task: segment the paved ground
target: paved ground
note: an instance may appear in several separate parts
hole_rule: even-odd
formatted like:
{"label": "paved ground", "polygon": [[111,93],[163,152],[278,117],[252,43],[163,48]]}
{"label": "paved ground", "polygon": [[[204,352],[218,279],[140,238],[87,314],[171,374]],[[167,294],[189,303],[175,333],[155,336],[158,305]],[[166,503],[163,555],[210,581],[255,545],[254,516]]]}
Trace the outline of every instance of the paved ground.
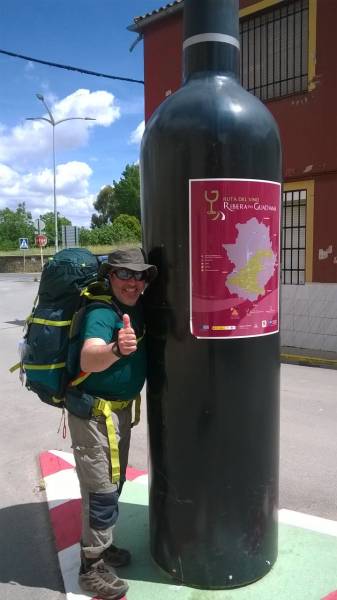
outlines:
{"label": "paved ground", "polygon": [[[17,361],[17,345],[21,332],[21,326],[31,307],[37,288],[34,276],[0,274],[0,326],[1,332],[0,365],[1,397],[4,401],[0,415],[1,439],[0,456],[1,468],[0,527],[0,600],[64,600],[65,596],[57,560],[46,501],[37,460],[42,451],[53,449],[70,452],[69,436],[65,441],[57,432],[60,416],[58,411],[43,404],[33,395],[19,385],[17,376],[9,374],[8,367]],[[337,453],[337,371],[332,369],[305,367],[287,364],[282,366],[281,387],[281,434],[280,507],[311,514],[337,521],[336,457]],[[146,416],[143,410],[141,425],[134,431],[129,463],[139,469],[146,469]],[[289,553],[289,565],[302,562],[302,541],[296,551]],[[320,548],[315,546],[312,559],[321,560]],[[305,588],[305,594],[295,600],[312,600]],[[303,544],[313,548],[311,538]],[[258,595],[245,597],[260,600],[260,590]],[[193,600],[195,591],[191,590],[188,600]],[[334,544],[328,553],[334,557]],[[280,597],[277,592],[267,600]],[[199,594],[195,600],[205,598]],[[326,572],[322,565],[320,572]],[[147,512],[143,509],[143,519]],[[230,595],[225,600],[233,600]],[[254,588],[248,587],[246,593]]]}
{"label": "paved ground", "polygon": [[[279,541],[279,554],[275,565],[267,575],[255,583],[237,589],[204,591],[181,585],[181,582],[175,582],[163,572],[157,568],[151,559],[149,552],[148,530],[147,491],[148,485],[147,476],[134,469],[127,469],[127,480],[123,493],[118,531],[118,539],[133,551],[133,560],[130,567],[118,570],[129,581],[127,600],[169,600],[173,598],[180,600],[270,600],[276,598],[280,600],[320,600],[330,596],[330,600],[337,597],[336,569],[337,551],[337,522],[318,518],[287,510],[280,510]],[[68,600],[86,600],[87,596],[78,587],[77,578],[79,563],[80,517],[80,492],[74,468],[73,454],[53,451],[41,454],[41,467],[45,477],[47,495],[58,555]]]}

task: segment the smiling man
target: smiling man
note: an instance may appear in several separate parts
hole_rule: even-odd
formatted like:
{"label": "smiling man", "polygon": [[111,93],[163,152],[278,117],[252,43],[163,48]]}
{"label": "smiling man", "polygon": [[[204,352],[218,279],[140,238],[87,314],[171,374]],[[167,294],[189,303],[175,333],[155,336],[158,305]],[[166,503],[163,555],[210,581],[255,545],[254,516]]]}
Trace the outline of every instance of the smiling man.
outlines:
{"label": "smiling man", "polygon": [[91,374],[78,387],[85,394],[95,398],[95,406],[91,418],[83,419],[69,413],[68,418],[82,498],[82,521],[81,564],[78,582],[84,591],[92,593],[105,600],[117,600],[125,595],[128,588],[127,583],[118,577],[113,569],[129,564],[131,557],[129,550],[118,548],[113,544],[113,530],[118,517],[118,501],[125,478],[132,422],[132,405],[143,387],[146,375],[145,335],[141,296],[146,287],[157,274],[156,267],[146,263],[143,251],[138,248],[126,250],[118,250],[110,254],[107,262],[102,264],[100,273],[109,282],[110,306],[89,305],[83,324],[80,361],[81,371]]}

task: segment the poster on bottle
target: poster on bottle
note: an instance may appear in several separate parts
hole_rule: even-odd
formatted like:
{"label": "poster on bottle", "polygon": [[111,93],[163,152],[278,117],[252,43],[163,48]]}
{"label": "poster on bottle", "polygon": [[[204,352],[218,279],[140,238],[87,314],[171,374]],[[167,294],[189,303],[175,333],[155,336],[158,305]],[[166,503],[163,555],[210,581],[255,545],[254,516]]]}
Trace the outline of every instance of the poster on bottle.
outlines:
{"label": "poster on bottle", "polygon": [[241,179],[191,179],[189,194],[190,226],[190,311],[191,333],[198,338],[244,338],[268,335],[279,331],[279,299],[280,219],[281,185],[277,182]]}

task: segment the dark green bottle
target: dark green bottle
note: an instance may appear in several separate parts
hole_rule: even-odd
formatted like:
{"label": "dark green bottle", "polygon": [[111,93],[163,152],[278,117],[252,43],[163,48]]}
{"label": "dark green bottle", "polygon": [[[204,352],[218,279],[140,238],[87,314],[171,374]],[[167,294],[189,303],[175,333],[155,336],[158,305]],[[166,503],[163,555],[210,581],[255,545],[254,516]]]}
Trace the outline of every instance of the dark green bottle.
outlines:
{"label": "dark green bottle", "polygon": [[144,244],[150,261],[158,266],[159,276],[145,293],[149,364],[148,387],[148,410],[150,457],[150,532],[152,557],[163,569],[183,584],[209,589],[239,586],[255,581],[269,571],[277,557],[278,470],[279,452],[279,338],[278,313],[281,153],[278,129],[270,113],[260,101],[242,88],[239,82],[239,20],[237,0],[184,0],[184,85],[164,101],[149,120],[143,138],[141,156],[142,208]]}

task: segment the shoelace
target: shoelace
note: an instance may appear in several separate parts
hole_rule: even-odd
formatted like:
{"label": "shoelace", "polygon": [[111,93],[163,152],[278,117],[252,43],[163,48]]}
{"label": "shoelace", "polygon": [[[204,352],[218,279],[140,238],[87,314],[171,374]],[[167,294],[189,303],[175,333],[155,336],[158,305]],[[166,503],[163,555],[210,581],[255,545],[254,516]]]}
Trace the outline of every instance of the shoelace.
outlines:
{"label": "shoelace", "polygon": [[96,570],[101,573],[106,572],[110,572],[109,568],[107,566],[104,561],[104,560],[101,559],[101,560],[97,562],[95,566],[96,566]]}

